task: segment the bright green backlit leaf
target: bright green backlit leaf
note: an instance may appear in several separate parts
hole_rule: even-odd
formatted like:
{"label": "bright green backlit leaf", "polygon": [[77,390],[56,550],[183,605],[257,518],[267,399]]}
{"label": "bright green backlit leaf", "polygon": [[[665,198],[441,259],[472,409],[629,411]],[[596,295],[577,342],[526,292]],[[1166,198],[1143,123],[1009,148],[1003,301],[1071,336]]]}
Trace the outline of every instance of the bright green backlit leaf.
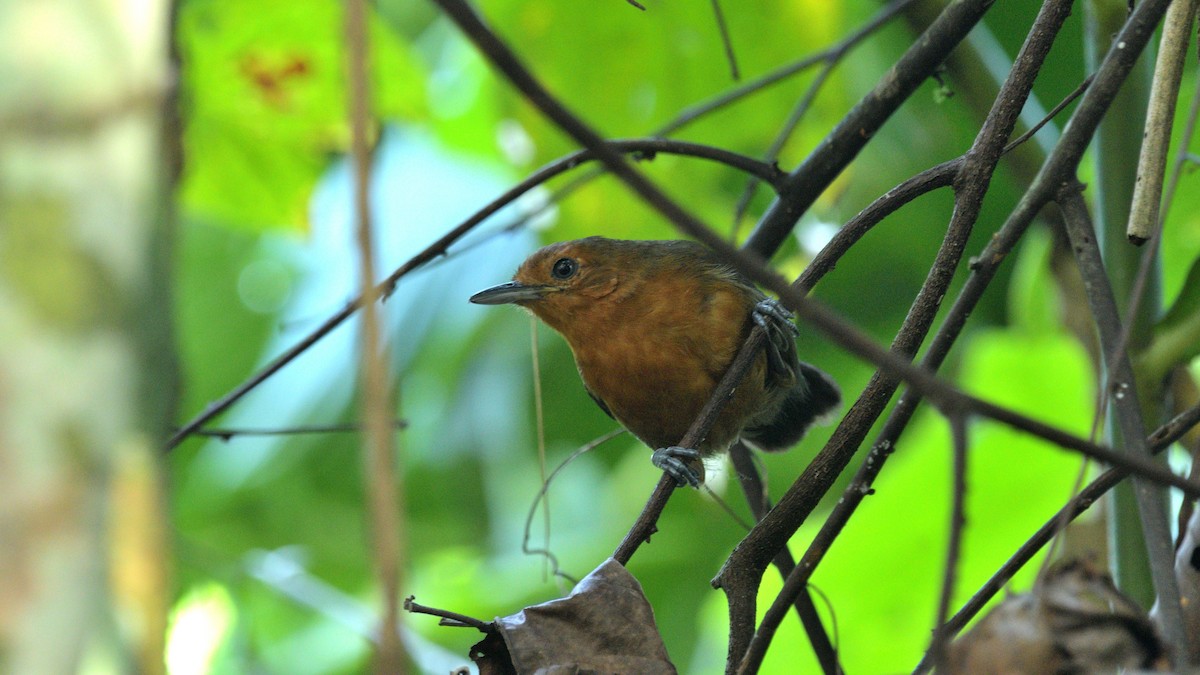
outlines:
{"label": "bright green backlit leaf", "polygon": [[1011,323],[1032,333],[1053,334],[1059,321],[1056,293],[1052,290],[1056,287],[1049,271],[1050,241],[1049,236],[1044,230],[1033,230],[1028,234],[1020,247],[1009,290],[1008,311]]}

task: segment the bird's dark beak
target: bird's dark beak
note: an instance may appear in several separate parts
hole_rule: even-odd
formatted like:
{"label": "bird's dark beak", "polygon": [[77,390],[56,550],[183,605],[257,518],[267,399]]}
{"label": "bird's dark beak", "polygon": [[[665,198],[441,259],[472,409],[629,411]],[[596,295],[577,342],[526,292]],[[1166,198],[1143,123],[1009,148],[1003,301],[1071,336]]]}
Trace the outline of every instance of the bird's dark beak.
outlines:
{"label": "bird's dark beak", "polygon": [[494,286],[481,291],[469,298],[470,303],[490,305],[528,302],[538,300],[544,297],[548,290],[548,286],[534,286],[522,284],[519,282],[513,281]]}

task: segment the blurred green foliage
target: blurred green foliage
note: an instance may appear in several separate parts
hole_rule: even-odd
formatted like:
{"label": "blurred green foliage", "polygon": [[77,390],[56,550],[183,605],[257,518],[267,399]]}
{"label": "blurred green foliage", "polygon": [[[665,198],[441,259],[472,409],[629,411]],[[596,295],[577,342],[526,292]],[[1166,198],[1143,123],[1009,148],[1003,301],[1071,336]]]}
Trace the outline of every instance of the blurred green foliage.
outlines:
{"label": "blurred green foliage", "polygon": [[[339,4],[331,0],[275,1],[183,0],[177,30],[183,58],[186,162],[180,197],[185,217],[177,245],[176,315],[186,376],[182,415],[189,416],[233,387],[353,296],[344,153],[347,144]],[[536,230],[499,231],[520,213],[511,211],[444,260],[405,279],[388,306],[404,430],[399,436],[408,491],[408,563],[403,592],[423,603],[487,619],[557,596],[570,586],[546,577],[544,560],[520,553],[524,520],[540,484],[533,419],[529,319],[513,309],[467,306],[469,292],[505,279],[536,243],[594,234],[641,239],[676,236],[617,182],[602,176],[555,204]],[[358,441],[354,434],[311,434],[267,439],[191,440],[172,455],[179,618],[199,607],[226,629],[209,667],[213,672],[354,672],[366,667],[373,593]],[[576,148],[491,72],[479,55],[424,3],[380,0],[370,34],[380,159],[373,194],[380,217],[381,260],[389,271],[533,169]],[[733,87],[708,3],[650,2],[643,13],[618,0],[579,3],[488,0],[479,8],[558,97],[608,136],[645,136],[683,109]],[[912,668],[928,641],[942,572],[950,486],[948,429],[939,416],[925,411],[905,434],[888,471],[813,578],[831,607],[844,663],[850,672],[893,672]],[[1094,387],[1085,352],[1063,331],[1047,266],[1047,237],[1032,237],[995,285],[945,371],[973,393],[1085,435],[1090,430]],[[718,672],[724,664],[725,599],[708,584],[742,531],[708,495],[684,490],[669,505],[656,536],[633,560],[674,660],[684,672]],[[962,602],[1064,500],[1080,466],[1075,458],[1006,428],[980,422],[971,427],[969,522],[957,601]],[[984,112],[930,82],[886,126],[805,219],[775,264],[794,275],[812,251],[801,243],[848,218],[898,181],[969,148]],[[896,331],[943,235],[953,199],[947,190],[911,203],[868,235],[814,293],[885,343]],[[610,554],[658,478],[635,440],[621,435],[566,468],[551,489],[552,549],[564,571],[581,577]],[[743,74],[755,76],[829,45],[865,21],[876,4],[773,0],[725,7]],[[337,345],[288,367],[285,383],[250,397],[216,424],[269,428],[356,420],[353,323],[330,337]],[[849,54],[835,71],[779,160],[793,168],[914,39],[897,20]],[[547,457],[552,465],[614,426],[584,394],[565,343],[539,326]],[[678,137],[761,156],[812,78],[810,70],[688,126]],[[661,155],[642,168],[691,210],[726,232],[746,179],[727,168]],[[1200,191],[1188,173],[1173,205],[1164,246],[1165,292],[1173,298],[1200,246]],[[475,631],[439,627],[429,616],[408,617],[409,645],[429,673],[464,661]],[[1034,91],[1048,109],[1083,77],[1074,18]],[[851,401],[873,371],[806,329],[800,339],[801,355],[834,375]],[[1028,177],[1002,164],[969,250],[976,253],[998,227]],[[801,631],[789,620],[775,641],[764,672],[813,672],[816,667]],[[793,452],[762,458],[774,494],[782,492],[831,433],[819,428]],[[987,22],[1005,52],[1014,55],[1038,3],[1019,0]],[[711,469],[713,489],[746,519],[743,499],[720,465]],[[799,553],[822,519],[823,509],[799,532],[792,549]],[[760,187],[740,236],[770,201]],[[780,583],[770,570],[759,603],[765,607]],[[541,544],[539,515],[531,545]]]}

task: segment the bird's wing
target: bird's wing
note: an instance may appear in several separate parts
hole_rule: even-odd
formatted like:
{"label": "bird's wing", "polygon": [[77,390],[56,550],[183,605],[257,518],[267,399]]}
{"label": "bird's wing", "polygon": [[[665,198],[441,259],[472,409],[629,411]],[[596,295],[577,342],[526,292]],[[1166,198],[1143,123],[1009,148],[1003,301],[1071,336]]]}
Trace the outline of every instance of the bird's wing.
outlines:
{"label": "bird's wing", "polygon": [[603,412],[611,418],[615,420],[615,418],[605,401],[594,392],[585,384],[584,387],[587,393]]}

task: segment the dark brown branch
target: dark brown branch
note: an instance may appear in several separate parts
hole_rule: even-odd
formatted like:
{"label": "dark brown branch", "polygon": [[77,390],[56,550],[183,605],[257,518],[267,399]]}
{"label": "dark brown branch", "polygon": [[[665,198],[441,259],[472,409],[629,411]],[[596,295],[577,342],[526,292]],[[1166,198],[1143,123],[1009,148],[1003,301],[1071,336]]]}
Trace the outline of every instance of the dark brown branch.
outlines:
{"label": "dark brown branch", "polygon": [[[763,347],[765,335],[761,327],[755,326],[711,396],[679,444],[680,447],[693,448],[706,436],[713,423]],[[664,473],[642,512],[617,548],[612,557],[623,565],[627,564],[640,545],[649,539],[656,529],[657,521],[676,486],[675,480],[668,474]]]}
{"label": "dark brown branch", "polygon": [[[1085,291],[1100,338],[1103,353],[1109,355],[1109,386],[1111,406],[1127,453],[1141,457],[1151,456],[1144,437],[1145,429],[1137,383],[1129,356],[1122,343],[1124,332],[1115,297],[1105,270],[1095,232],[1080,190],[1082,186],[1068,184],[1061,189],[1058,198],[1067,231],[1084,284]],[[1191,653],[1185,631],[1178,584],[1174,571],[1174,550],[1166,515],[1165,494],[1152,484],[1135,476],[1134,487],[1161,619],[1160,625],[1177,655]]]}
{"label": "dark brown branch", "polygon": [[495,631],[495,627],[491,624],[466,615],[451,611],[439,609],[422,605],[415,602],[415,596],[411,595],[404,599],[403,608],[410,613],[422,614],[440,617],[442,620],[438,623],[445,626],[472,627],[489,634]]}
{"label": "dark brown branch", "polygon": [[763,256],[773,253],[787,236],[800,217],[861,150],[883,124],[939,66],[953,49],[983,17],[993,0],[963,0],[950,4],[865,97],[855,106],[821,144],[789,177],[779,198],[762,218],[747,244],[747,248]]}
{"label": "dark brown branch", "polygon": [[927,651],[932,656],[942,672],[949,672],[948,654],[947,650],[952,636],[943,626],[948,615],[956,579],[965,521],[967,442],[966,420],[960,416],[951,416],[949,420],[952,432],[953,466],[953,483],[951,517],[947,547],[945,567],[931,645]]}
{"label": "dark brown branch", "polygon": [[1198,424],[1200,424],[1200,403],[1181,413],[1151,434],[1146,441],[1153,451],[1160,451],[1182,437]]}
{"label": "dark brown branch", "polygon": [[[974,271],[929,348],[925,362],[932,370],[940,365],[1003,260],[1057,186],[1053,175],[1072,175],[1085,146],[1137,54],[1110,54],[1102,67],[1104,87],[1090,87],[1074,116],[1074,121],[1044,168],[996,237],[973,265]],[[856,411],[865,418],[856,420],[854,407],[832,439],[776,507],[774,512],[734,551],[718,579],[726,584],[725,573],[734,569],[741,577],[735,582],[745,586],[741,611],[753,616],[753,600],[767,553],[783,545],[812,509],[837,474],[851,455],[875,417]],[[836,507],[829,526],[817,538],[826,537],[819,548],[816,541],[784,588],[793,593],[804,586],[816,563],[862,497],[869,491],[869,476],[864,483],[855,482],[856,491]],[[922,396],[912,387],[902,398],[868,461],[883,462]],[[786,604],[782,592],[761,625],[762,640],[768,641]],[[889,393],[873,390],[878,383],[875,379],[859,401],[871,411],[881,411]],[[1135,47],[1135,51],[1145,45],[1148,32]],[[1027,80],[1036,74],[1036,68],[1021,77]],[[864,464],[864,472],[876,470]],[[829,461],[832,469],[821,464]]]}
{"label": "dark brown branch", "polygon": [[[838,660],[836,649],[830,640],[810,594],[806,587],[798,593],[792,603],[809,639],[811,646],[823,673],[827,675],[837,675],[843,672]],[[731,461],[741,487],[756,521],[761,520],[771,507],[767,491],[750,450],[739,440],[730,450]],[[795,567],[795,562],[789,550],[785,547],[778,552],[772,562],[785,580]]]}

